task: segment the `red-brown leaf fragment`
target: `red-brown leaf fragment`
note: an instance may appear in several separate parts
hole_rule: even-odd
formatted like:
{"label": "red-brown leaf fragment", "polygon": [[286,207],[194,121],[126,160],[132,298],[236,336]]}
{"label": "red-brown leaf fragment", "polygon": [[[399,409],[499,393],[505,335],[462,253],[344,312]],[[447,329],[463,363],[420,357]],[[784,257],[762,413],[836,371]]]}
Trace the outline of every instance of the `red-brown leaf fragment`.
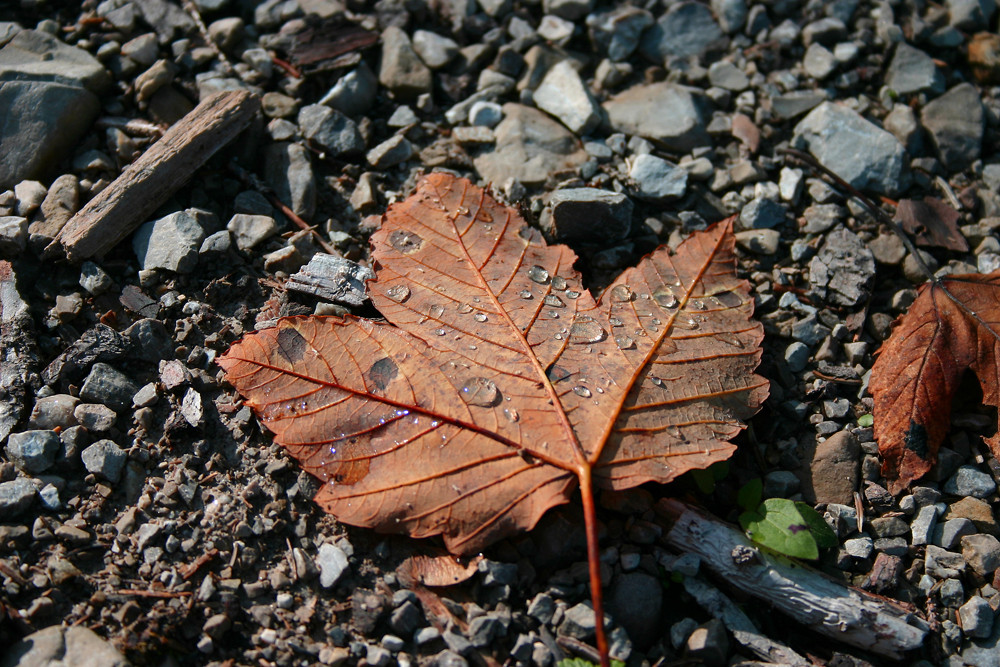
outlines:
{"label": "red-brown leaf fragment", "polygon": [[[936,462],[938,451],[948,431],[952,401],[964,373],[970,369],[979,380],[985,405],[1000,406],[1000,272],[952,276],[939,285],[925,284],[908,312],[899,320],[874,365],[869,387],[874,399],[874,430],[883,459],[882,471],[892,493],[897,494],[929,471]],[[1000,457],[1000,434],[986,439],[995,457]]]}
{"label": "red-brown leaf fragment", "polygon": [[928,196],[921,201],[909,199],[899,200],[894,218],[908,232],[914,236],[918,245],[945,248],[961,252],[969,251],[968,242],[957,226],[962,216],[953,208],[940,199]]}

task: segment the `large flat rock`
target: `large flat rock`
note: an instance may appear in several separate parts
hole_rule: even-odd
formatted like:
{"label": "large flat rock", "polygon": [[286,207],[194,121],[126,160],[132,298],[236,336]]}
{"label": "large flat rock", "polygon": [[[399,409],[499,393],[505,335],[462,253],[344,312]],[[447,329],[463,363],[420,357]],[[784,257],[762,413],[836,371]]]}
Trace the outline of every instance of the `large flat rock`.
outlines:
{"label": "large flat rock", "polygon": [[612,98],[603,105],[608,115],[611,126],[617,131],[641,136],[660,145],[670,151],[685,153],[696,147],[710,145],[710,139],[706,127],[706,103],[701,92],[695,89],[671,83],[662,82],[650,84],[641,84],[628,89]]}

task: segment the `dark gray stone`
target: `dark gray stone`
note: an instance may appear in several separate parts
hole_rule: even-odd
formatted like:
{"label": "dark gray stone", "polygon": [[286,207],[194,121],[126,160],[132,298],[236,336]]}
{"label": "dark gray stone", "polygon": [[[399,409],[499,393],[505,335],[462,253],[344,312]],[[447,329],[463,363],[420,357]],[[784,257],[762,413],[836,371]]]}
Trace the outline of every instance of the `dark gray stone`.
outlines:
{"label": "dark gray stone", "polygon": [[314,215],[316,204],[316,183],[307,150],[296,143],[272,143],[265,148],[263,159],[265,170],[265,178],[274,190],[279,199],[289,205],[296,214],[308,220]]}
{"label": "dark gray stone", "polygon": [[298,114],[298,122],[304,137],[309,140],[313,141],[334,157],[362,152],[365,147],[364,141],[355,123],[344,114],[320,103],[303,107]]}
{"label": "dark gray stone", "polygon": [[812,292],[822,299],[839,306],[855,306],[866,301],[870,295],[875,275],[875,261],[874,256],[857,235],[844,227],[838,227],[827,234],[826,238],[818,253],[811,261],[809,279]]}
{"label": "dark gray stone", "polygon": [[113,441],[109,439],[102,439],[84,449],[81,453],[81,459],[87,471],[97,475],[113,483],[118,483],[127,459],[127,454]]}
{"label": "dark gray stone", "polygon": [[650,154],[643,154],[634,158],[629,175],[635,185],[636,195],[641,198],[655,201],[683,196],[686,190],[688,175],[688,171],[663,159]]}
{"label": "dark gray stone", "polygon": [[640,647],[648,647],[659,636],[663,598],[663,587],[655,577],[642,572],[622,573],[615,577],[607,599],[608,611],[618,624],[624,627],[632,641]]}
{"label": "dark gray stone", "polygon": [[52,466],[61,448],[59,436],[54,430],[30,430],[10,434],[5,449],[8,459],[25,472],[35,474],[43,472]]}
{"label": "dark gray stone", "polygon": [[990,475],[972,466],[961,466],[945,483],[943,487],[944,492],[959,496],[972,496],[978,498],[987,498],[996,488],[996,484]]}
{"label": "dark gray stone", "polygon": [[129,328],[124,331],[124,336],[128,339],[132,356],[136,357],[145,361],[154,362],[164,359],[173,358],[173,339],[162,322],[156,319],[144,318],[133,323]]}
{"label": "dark gray stone", "polygon": [[927,131],[943,165],[948,170],[955,171],[964,169],[980,157],[984,128],[984,115],[980,96],[975,86],[969,83],[962,83],[952,88],[948,92],[927,104],[921,112],[921,123]]}
{"label": "dark gray stone", "polygon": [[129,667],[130,663],[108,642],[91,630],[81,626],[54,625],[29,635],[6,649],[6,653],[0,660],[2,667],[40,667],[50,665],[78,665],[82,667]]}
{"label": "dark gray stone", "polygon": [[558,633],[584,642],[594,636],[596,629],[596,620],[593,608],[589,602],[582,602],[566,610],[563,620],[558,629]]}
{"label": "dark gray stone", "polygon": [[133,237],[132,246],[144,270],[163,269],[180,273],[189,273],[197,266],[198,252],[205,235],[204,230],[195,218],[186,211],[178,211],[159,219],[148,222],[142,225]]}
{"label": "dark gray stone", "polygon": [[592,42],[601,53],[605,53],[612,62],[624,61],[634,52],[638,45],[640,36],[646,28],[653,24],[653,17],[647,10],[624,5],[611,10],[589,15],[586,20]]}
{"label": "dark gray stone", "polygon": [[30,481],[24,478],[18,478],[11,481],[0,483],[0,516],[4,516],[4,520],[16,518],[29,508],[37,495],[35,487]]}
{"label": "dark gray stone", "polygon": [[533,108],[518,104],[508,103],[503,106],[504,118],[495,129],[496,142],[494,149],[475,158],[474,164],[481,177],[486,181],[501,185],[513,177],[526,186],[542,185],[554,173],[578,168],[588,158],[576,137],[563,126],[543,112]]}
{"label": "dark gray stone", "polygon": [[631,220],[633,205],[630,199],[624,194],[592,188],[573,188],[554,191],[551,198],[553,234],[558,238],[565,240],[580,240],[585,242],[596,243],[621,240],[627,236],[631,228]]}
{"label": "dark gray stone", "polygon": [[928,54],[904,42],[900,42],[897,46],[894,56],[886,73],[885,84],[899,95],[906,95],[923,91],[939,94],[945,91],[945,77]]}
{"label": "dark gray stone", "polygon": [[469,624],[467,635],[472,645],[478,648],[486,648],[496,639],[505,636],[507,628],[501,619],[489,612],[488,614],[475,618]]}
{"label": "dark gray stone", "polygon": [[958,613],[963,631],[967,636],[974,638],[986,638],[991,635],[995,617],[995,613],[988,601],[979,595],[975,595],[959,608]]}
{"label": "dark gray stone", "polygon": [[360,117],[368,111],[375,101],[378,87],[378,82],[374,74],[363,61],[358,67],[341,77],[320,102],[343,113],[349,117]]}
{"label": "dark gray stone", "polygon": [[793,145],[808,149],[822,164],[859,189],[869,189],[892,195],[904,190],[909,184],[908,158],[901,144],[893,135],[879,128],[854,111],[844,106],[825,101],[796,125]]}
{"label": "dark gray stone", "polygon": [[650,84],[641,84],[625,90],[604,104],[612,128],[619,132],[643,137],[660,145],[669,151],[684,154],[700,146],[710,145],[710,140],[706,127],[706,102],[701,92],[696,89],[665,82]]}
{"label": "dark gray stone", "polygon": [[769,229],[784,223],[786,216],[786,210],[783,205],[771,199],[765,198],[755,198],[741,209],[739,221],[741,226],[745,229]]}
{"label": "dark gray stone", "polygon": [[413,636],[417,629],[424,625],[424,620],[422,612],[419,606],[411,601],[406,601],[392,612],[389,619],[389,624],[393,631],[403,636],[408,637]]}
{"label": "dark gray stone", "polygon": [[118,411],[126,409],[131,407],[132,399],[139,388],[124,373],[105,363],[95,363],[84,382],[80,392],[80,397],[87,402],[104,404]]}
{"label": "dark gray stone", "polygon": [[725,36],[713,17],[710,9],[701,3],[691,2],[681,2],[671,6],[656,23],[643,34],[639,47],[644,56],[656,63],[662,63],[670,56],[684,57],[701,55],[710,49],[724,43]]}

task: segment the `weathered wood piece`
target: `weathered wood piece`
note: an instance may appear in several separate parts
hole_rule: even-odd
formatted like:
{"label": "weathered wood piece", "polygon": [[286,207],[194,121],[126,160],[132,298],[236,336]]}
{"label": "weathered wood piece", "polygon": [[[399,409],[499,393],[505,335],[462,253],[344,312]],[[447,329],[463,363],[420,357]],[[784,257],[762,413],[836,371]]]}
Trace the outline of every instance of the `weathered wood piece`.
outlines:
{"label": "weathered wood piece", "polygon": [[367,297],[366,290],[366,281],[375,279],[372,270],[347,259],[318,252],[310,260],[307,265],[291,276],[286,284],[287,289],[311,294],[324,299],[353,306],[360,306]]}
{"label": "weathered wood piece", "polygon": [[170,129],[111,184],[99,193],[68,221],[57,237],[46,249],[46,256],[58,256],[61,247],[67,259],[74,262],[103,255],[131,233],[155,210],[190,179],[211,156],[245,129],[259,109],[259,99],[247,91],[227,91],[206,99]]}
{"label": "weathered wood piece", "polygon": [[890,658],[901,658],[905,652],[920,647],[930,627],[924,621],[894,601],[847,586],[820,572],[758,547],[738,529],[675,499],[663,499],[656,506],[657,512],[671,523],[664,540],[672,548],[699,556],[705,566],[729,584],[764,601],[815,631],[847,644]]}
{"label": "weathered wood piece", "polygon": [[38,362],[37,347],[33,323],[27,303],[21,298],[17,288],[15,271],[10,262],[0,260],[0,442],[4,441],[22,417],[28,400],[37,386],[37,375],[34,388],[31,381]]}
{"label": "weathered wood piece", "polygon": [[772,665],[777,664],[793,667],[811,667],[813,663],[785,645],[768,637],[760,632],[745,613],[731,600],[719,590],[697,577],[686,577],[683,582],[684,590],[691,595],[700,606],[722,622],[740,644]]}

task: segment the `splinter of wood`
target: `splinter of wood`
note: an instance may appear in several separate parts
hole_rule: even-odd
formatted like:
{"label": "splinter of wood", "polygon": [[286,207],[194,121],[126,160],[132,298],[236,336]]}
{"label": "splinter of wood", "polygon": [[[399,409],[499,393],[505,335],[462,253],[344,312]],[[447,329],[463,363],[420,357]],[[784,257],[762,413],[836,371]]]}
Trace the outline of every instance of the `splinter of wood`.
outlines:
{"label": "splinter of wood", "polygon": [[847,586],[820,572],[754,545],[740,530],[678,500],[663,498],[656,507],[657,513],[672,523],[664,539],[670,547],[697,555],[708,569],[732,586],[764,601],[820,634],[879,655],[899,659],[906,652],[920,647],[930,627],[914,614],[891,600]]}
{"label": "splinter of wood", "polygon": [[58,236],[46,249],[46,256],[58,256],[60,247],[68,260],[75,262],[103,255],[134,231],[154,211],[190,179],[209,158],[246,128],[260,107],[258,97],[246,91],[227,91],[206,99],[171,128],[112,183],[91,200],[69,220]]}

